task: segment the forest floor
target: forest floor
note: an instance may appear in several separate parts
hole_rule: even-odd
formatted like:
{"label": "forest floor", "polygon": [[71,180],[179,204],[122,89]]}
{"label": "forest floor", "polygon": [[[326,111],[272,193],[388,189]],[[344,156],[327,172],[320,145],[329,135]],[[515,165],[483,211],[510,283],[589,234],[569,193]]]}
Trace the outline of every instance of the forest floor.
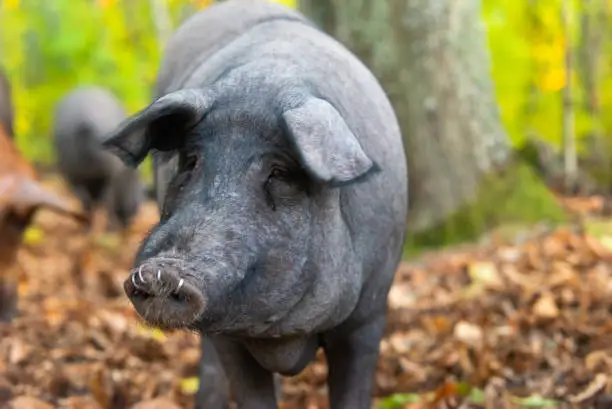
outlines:
{"label": "forest floor", "polygon": [[[530,229],[520,240],[508,241],[503,234],[493,235],[479,244],[458,249],[433,252],[400,266],[389,300],[388,327],[375,380],[377,401],[375,407],[411,409],[440,408],[612,408],[612,224],[593,218],[587,228]],[[18,256],[22,274],[19,290],[19,316],[10,324],[0,324],[0,408],[29,409],[61,408],[82,409],[122,409],[193,408],[200,345],[196,335],[180,331],[165,333],[144,327],[124,295],[122,285],[140,239],[158,218],[154,203],[147,203],[134,225],[127,244],[110,235],[98,242],[96,251],[84,259],[85,237],[77,223],[47,211],[39,212]],[[284,380],[282,408],[327,409],[325,380],[327,367],[322,354],[301,375]],[[580,199],[574,205],[575,210],[585,212],[599,205],[596,199]],[[45,184],[69,195],[55,178]]]}

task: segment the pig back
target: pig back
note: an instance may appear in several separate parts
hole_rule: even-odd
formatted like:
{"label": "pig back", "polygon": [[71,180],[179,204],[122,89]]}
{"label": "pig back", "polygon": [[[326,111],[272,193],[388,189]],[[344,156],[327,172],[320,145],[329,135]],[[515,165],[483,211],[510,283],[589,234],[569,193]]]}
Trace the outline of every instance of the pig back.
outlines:
{"label": "pig back", "polygon": [[103,176],[109,176],[119,171],[123,166],[118,158],[105,150],[101,144],[103,138],[126,117],[126,113],[117,99],[108,91],[102,88],[92,86],[79,88],[66,95],[57,106],[55,115],[54,134],[58,163],[63,172],[70,178],[97,178]]}
{"label": "pig back", "polygon": [[9,138],[14,138],[14,128],[13,123],[14,119],[13,110],[11,85],[4,71],[0,67],[0,123],[4,126],[4,131]]}
{"label": "pig back", "polygon": [[[388,226],[391,219],[402,231],[407,215],[408,190],[406,158],[399,125],[393,108],[377,78],[358,58],[343,45],[320,30],[300,13],[275,3],[259,0],[229,0],[208,8],[195,15],[176,31],[169,41],[158,78],[158,92],[163,95],[182,88],[208,87],[241,70],[250,78],[248,84],[260,84],[261,95],[271,92],[283,93],[283,84],[305,84],[319,97],[331,103],[338,111],[371,159],[383,168],[385,176],[343,190],[347,205],[356,213],[354,220],[370,221],[372,214],[379,214],[379,220],[388,220],[378,224]],[[162,166],[155,165],[158,159],[153,156],[159,204],[163,200],[164,186],[172,175],[176,164],[175,159]],[[226,92],[244,93],[231,86],[221,87]]]}
{"label": "pig back", "polygon": [[288,8],[280,7],[272,2],[255,0],[230,0],[225,2],[214,4],[187,19],[172,35],[165,48],[157,80],[157,97],[180,88],[190,74],[214,54],[248,31],[252,27],[265,21],[279,19],[300,21],[304,24],[311,24],[308,20],[298,13]]}

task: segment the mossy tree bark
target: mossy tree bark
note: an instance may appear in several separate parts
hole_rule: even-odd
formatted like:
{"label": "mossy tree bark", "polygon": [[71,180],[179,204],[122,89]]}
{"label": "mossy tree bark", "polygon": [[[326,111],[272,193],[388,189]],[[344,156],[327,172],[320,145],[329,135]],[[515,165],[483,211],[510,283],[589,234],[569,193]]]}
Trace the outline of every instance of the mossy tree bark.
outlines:
{"label": "mossy tree bark", "polygon": [[[378,77],[393,103],[402,128],[408,160],[411,202],[408,230],[414,240],[433,245],[473,238],[502,219],[522,219],[524,210],[526,222],[543,218],[560,219],[563,215],[552,196],[528,168],[515,163],[509,140],[502,124],[491,75],[486,35],[481,17],[479,0],[299,0],[300,9],[359,56]],[[520,209],[508,209],[508,203],[514,203]]]}

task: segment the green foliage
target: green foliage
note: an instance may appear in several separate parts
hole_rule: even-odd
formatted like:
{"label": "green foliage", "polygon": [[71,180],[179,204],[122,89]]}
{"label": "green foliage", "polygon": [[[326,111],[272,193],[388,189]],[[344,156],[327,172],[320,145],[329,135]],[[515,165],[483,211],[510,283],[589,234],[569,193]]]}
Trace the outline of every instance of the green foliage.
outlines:
{"label": "green foliage", "polygon": [[[27,157],[36,162],[47,164],[54,162],[54,155],[50,138],[55,105],[64,94],[77,85],[93,84],[109,87],[121,100],[130,114],[144,107],[151,101],[162,50],[151,7],[151,0],[0,0],[0,63],[6,70],[12,84],[16,118],[16,142]],[[214,0],[166,0],[161,2],[166,6],[173,29],[192,14],[214,2]],[[295,0],[272,0],[294,8]],[[149,179],[150,167],[146,163],[141,169]]]}
{"label": "green foliage", "polygon": [[[565,37],[561,21],[561,0],[538,1],[534,0],[519,1],[511,0],[483,0],[483,15],[487,28],[493,68],[492,73],[496,86],[497,96],[501,109],[503,121],[515,146],[521,145],[527,135],[537,136],[558,147],[561,143],[562,115],[562,90],[565,85],[565,74],[564,57]],[[580,140],[595,126],[585,110],[583,86],[575,71],[572,76],[574,87],[576,115],[576,133]],[[573,0],[570,12],[570,42],[576,59],[576,49],[579,39],[583,1]],[[612,107],[612,93],[605,91],[612,88],[612,78],[604,75],[599,93],[602,97],[603,112]],[[612,128],[612,121],[608,119],[603,125],[607,135]],[[602,68],[610,64],[605,60],[600,63]]]}
{"label": "green foliage", "polygon": [[[119,97],[128,112],[132,113],[146,105],[151,100],[160,54],[160,50],[148,0],[113,1],[71,0],[57,0],[45,2],[35,0],[3,1],[0,17],[0,37],[1,63],[5,68],[13,87],[13,95],[16,113],[16,138],[19,148],[32,160],[45,164],[52,163],[54,157],[50,137],[55,105],[64,94],[74,87],[86,84],[94,84],[107,87]],[[189,14],[184,10],[195,11],[208,3],[200,1],[168,1],[168,11],[174,25]],[[145,165],[142,169],[147,177],[149,166]]]}
{"label": "green foliage", "polygon": [[[13,85],[16,110],[17,143],[30,159],[44,163],[52,163],[53,155],[50,142],[50,131],[54,106],[64,93],[79,84],[97,84],[109,87],[120,97],[129,112],[133,113],[150,102],[161,53],[150,0],[58,0],[43,2],[36,0],[0,0],[0,62],[6,69]],[[539,1],[483,0],[483,15],[487,28],[492,60],[492,72],[504,123],[515,145],[520,145],[527,134],[535,135],[558,146],[561,141],[561,90],[565,82],[563,59],[565,40],[560,18],[560,0]],[[164,0],[173,28],[198,10],[210,4],[215,0]],[[602,113],[612,110],[612,79],[607,49],[612,45],[606,42],[600,64],[600,85],[598,92],[601,97]],[[577,132],[580,139],[595,126],[585,111],[583,85],[575,75],[577,111]],[[575,46],[580,42],[581,1],[574,0],[571,43]],[[611,135],[612,117],[605,115],[601,118],[604,135]],[[294,7],[297,0],[270,0]],[[608,6],[604,12],[609,19],[610,11]]]}
{"label": "green foliage", "polygon": [[[422,395],[414,394],[395,394],[381,400],[377,409],[400,409],[408,407],[412,404],[421,403],[423,407],[427,407],[427,402],[430,402],[435,393],[427,393]],[[523,398],[509,396],[505,397],[505,402],[514,405],[513,407],[528,409],[526,408],[553,409],[559,407],[559,402],[554,400],[544,398],[538,395],[534,395]],[[485,401],[484,391],[476,388],[472,388],[468,383],[459,383],[457,386],[465,391],[465,393],[459,393],[459,395],[467,398],[467,401],[473,404],[482,405]]]}

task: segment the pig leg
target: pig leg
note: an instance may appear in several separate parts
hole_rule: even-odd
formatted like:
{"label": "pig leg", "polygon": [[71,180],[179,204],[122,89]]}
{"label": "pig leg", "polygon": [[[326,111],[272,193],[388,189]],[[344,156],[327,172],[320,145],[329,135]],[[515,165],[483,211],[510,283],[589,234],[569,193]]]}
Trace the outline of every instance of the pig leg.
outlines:
{"label": "pig leg", "polygon": [[215,337],[211,339],[221,362],[229,380],[232,394],[237,404],[237,409],[277,409],[277,404],[275,390],[275,384],[273,374],[262,367],[241,344],[223,337]]}
{"label": "pig leg", "polygon": [[356,328],[340,327],[324,335],[324,348],[329,368],[328,380],[330,409],[370,409],[374,378],[379,352],[379,344],[383,334],[386,316],[382,315]]}
{"label": "pig leg", "polygon": [[79,185],[73,185],[72,187],[75,195],[81,203],[82,210],[88,220],[87,229],[88,234],[93,226],[93,202],[89,193],[85,188]]}
{"label": "pig leg", "polygon": [[19,273],[16,263],[0,273],[0,322],[10,322],[17,313],[18,295]]}
{"label": "pig leg", "polygon": [[199,389],[196,398],[196,402],[195,409],[227,409],[229,401],[228,384],[220,361],[216,351],[210,339],[202,334],[201,339],[201,355],[199,379]]}

